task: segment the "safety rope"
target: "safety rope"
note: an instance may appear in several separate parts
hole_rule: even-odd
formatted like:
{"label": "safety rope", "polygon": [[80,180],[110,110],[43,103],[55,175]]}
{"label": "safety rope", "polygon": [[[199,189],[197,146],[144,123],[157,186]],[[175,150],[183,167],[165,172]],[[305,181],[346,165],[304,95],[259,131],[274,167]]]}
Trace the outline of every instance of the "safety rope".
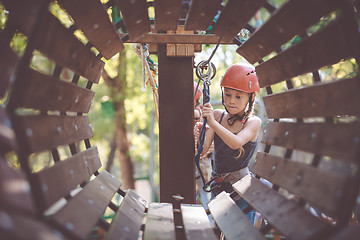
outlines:
{"label": "safety rope", "polygon": [[[134,50],[137,54],[141,60],[142,64],[143,88],[142,86],[141,91],[145,92],[146,90],[146,84],[150,84],[152,88],[153,94],[153,99],[155,107],[157,121],[159,122],[159,104],[158,87],[155,78],[157,75],[157,64],[150,58],[150,54],[149,54],[147,45],[138,43],[137,43],[133,45]],[[148,80],[146,80],[146,72],[148,76]]]}
{"label": "safety rope", "polygon": [[[208,102],[210,101],[210,91],[211,79],[213,79],[216,73],[216,69],[213,63],[205,61],[202,61],[197,65],[196,70],[196,74],[199,79],[199,83],[198,81],[197,87],[197,89],[200,82],[201,81],[203,81],[203,103],[204,105]],[[197,167],[204,185],[205,186],[206,185],[206,181],[200,166],[200,158],[203,151],[206,131],[207,118],[203,118],[203,123],[199,136],[199,144],[197,149],[197,153],[195,156],[195,161],[196,167]],[[207,65],[207,71],[208,72],[204,73],[204,70]],[[203,190],[207,191],[206,189]]]}
{"label": "safety rope", "polygon": [[[197,92],[199,85],[200,81],[203,81],[203,105],[210,101],[210,90],[211,80],[216,76],[216,70],[215,65],[210,61],[215,54],[226,31],[224,28],[219,38],[217,43],[210,56],[207,60],[204,60],[199,63],[196,68],[196,74],[199,79],[196,88],[195,93]],[[200,175],[203,182],[203,190],[207,192],[211,192],[212,191],[206,188],[211,184],[206,182],[205,178],[200,166],[200,158],[203,151],[206,132],[206,128],[207,120],[208,119],[204,118],[202,127],[200,131],[199,140],[199,145],[197,150],[197,154],[195,156],[195,163]],[[204,71],[206,68],[208,72],[204,73]]]}

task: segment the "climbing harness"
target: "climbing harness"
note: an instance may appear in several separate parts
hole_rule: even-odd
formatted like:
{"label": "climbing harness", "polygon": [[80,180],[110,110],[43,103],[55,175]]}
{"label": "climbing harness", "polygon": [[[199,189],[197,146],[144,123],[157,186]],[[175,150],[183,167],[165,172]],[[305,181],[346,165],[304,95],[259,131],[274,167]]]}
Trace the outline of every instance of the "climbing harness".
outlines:
{"label": "climbing harness", "polygon": [[[156,80],[157,72],[157,64],[150,58],[150,54],[149,54],[147,45],[138,43],[133,45],[135,51],[141,59],[142,65],[143,86],[140,90],[144,92],[146,91],[146,84],[150,84],[151,88],[152,86],[154,105],[155,105],[156,115],[157,120],[159,123],[159,106],[158,108],[159,103],[158,88]],[[147,81],[146,79],[146,72],[148,76],[148,77]]]}

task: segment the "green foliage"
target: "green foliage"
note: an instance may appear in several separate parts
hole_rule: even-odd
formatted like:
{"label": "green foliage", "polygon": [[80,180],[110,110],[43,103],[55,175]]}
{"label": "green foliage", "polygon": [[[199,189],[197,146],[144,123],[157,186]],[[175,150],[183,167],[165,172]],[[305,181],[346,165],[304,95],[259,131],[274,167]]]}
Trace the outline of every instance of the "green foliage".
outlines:
{"label": "green foliage", "polygon": [[2,31],[5,27],[8,16],[8,11],[6,11],[0,1],[0,28]]}

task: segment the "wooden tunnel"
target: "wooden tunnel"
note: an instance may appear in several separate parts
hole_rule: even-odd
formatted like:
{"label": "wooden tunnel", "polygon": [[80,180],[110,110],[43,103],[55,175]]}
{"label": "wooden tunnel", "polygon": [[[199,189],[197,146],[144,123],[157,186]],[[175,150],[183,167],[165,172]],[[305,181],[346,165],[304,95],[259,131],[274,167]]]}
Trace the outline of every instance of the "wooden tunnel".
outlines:
{"label": "wooden tunnel", "polygon": [[[0,97],[3,103],[0,107],[0,239],[91,239],[94,233],[101,239],[217,239],[216,234],[220,232],[228,239],[358,239],[360,228],[358,223],[349,224],[357,215],[360,203],[359,191],[360,183],[360,82],[358,70],[360,47],[359,20],[360,0],[289,0],[277,7],[267,0],[153,0],[58,0],[57,4],[74,20],[72,26],[65,26],[49,9],[50,0],[0,0],[7,17],[0,35]],[[255,66],[261,87],[266,96],[262,97],[268,118],[261,140],[261,146],[251,170],[255,176],[246,176],[233,185],[234,192],[230,195],[222,193],[208,204],[208,211],[195,203],[193,116],[193,80],[194,52],[201,51],[201,44],[217,44],[220,39],[220,44],[237,44],[237,53]],[[126,43],[148,43],[151,52],[159,56],[159,107],[160,203],[147,203],[132,190],[123,191],[119,180],[106,171],[100,171],[101,161],[97,147],[90,144],[93,134],[88,115],[95,92],[91,90],[93,84],[98,84],[104,68],[104,62],[123,50]],[[264,220],[262,226],[253,226],[233,201],[241,196]],[[32,65],[34,52],[39,52],[54,63],[53,73],[48,75]],[[12,49],[12,38],[19,33],[24,34],[27,43],[24,52],[19,54]],[[31,167],[32,158],[48,153],[49,161],[39,170]],[[253,17],[260,8],[270,16],[257,28],[251,24]],[[329,76],[324,73],[338,68],[346,64],[349,72]],[[111,209],[116,216],[110,221],[102,219],[105,209]],[[66,70],[72,73],[72,81],[64,81],[61,74]],[[121,17],[115,22],[109,16],[109,11],[116,11]],[[64,157],[60,152],[63,147],[69,148],[72,156]],[[73,34],[81,30],[87,41],[81,41]],[[242,39],[239,34],[244,29],[249,32],[249,39]],[[112,199],[120,195],[121,205],[114,204]],[[182,195],[183,201],[175,201],[174,195]],[[154,12],[155,18],[149,18],[149,9]],[[9,157],[8,153],[15,153],[15,159]]]}

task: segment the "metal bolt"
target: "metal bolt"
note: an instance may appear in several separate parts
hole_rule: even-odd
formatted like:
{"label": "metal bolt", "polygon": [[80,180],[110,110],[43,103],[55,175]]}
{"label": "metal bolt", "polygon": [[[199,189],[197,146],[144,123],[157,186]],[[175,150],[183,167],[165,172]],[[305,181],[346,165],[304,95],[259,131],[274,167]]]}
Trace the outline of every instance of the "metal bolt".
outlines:
{"label": "metal bolt", "polygon": [[65,227],[69,230],[74,230],[74,225],[72,223],[68,222],[65,224]]}
{"label": "metal bolt", "polygon": [[46,192],[48,190],[48,186],[46,184],[42,184],[41,188],[43,192]]}
{"label": "metal bolt", "polygon": [[341,198],[343,194],[341,189],[339,189],[336,193],[336,197],[339,198]]}
{"label": "metal bolt", "polygon": [[302,179],[303,178],[301,174],[298,174],[296,178],[296,179],[299,183]]}
{"label": "metal bolt", "polygon": [[14,226],[13,222],[9,215],[8,214],[4,212],[0,212],[0,226],[4,229],[8,229],[8,230],[13,228]]}
{"label": "metal bolt", "polygon": [[3,123],[4,125],[5,126],[9,128],[11,128],[11,123],[9,119],[5,119]]}
{"label": "metal bolt", "polygon": [[32,129],[28,128],[27,130],[26,128],[26,134],[29,138],[30,137],[34,134],[33,133]]}

